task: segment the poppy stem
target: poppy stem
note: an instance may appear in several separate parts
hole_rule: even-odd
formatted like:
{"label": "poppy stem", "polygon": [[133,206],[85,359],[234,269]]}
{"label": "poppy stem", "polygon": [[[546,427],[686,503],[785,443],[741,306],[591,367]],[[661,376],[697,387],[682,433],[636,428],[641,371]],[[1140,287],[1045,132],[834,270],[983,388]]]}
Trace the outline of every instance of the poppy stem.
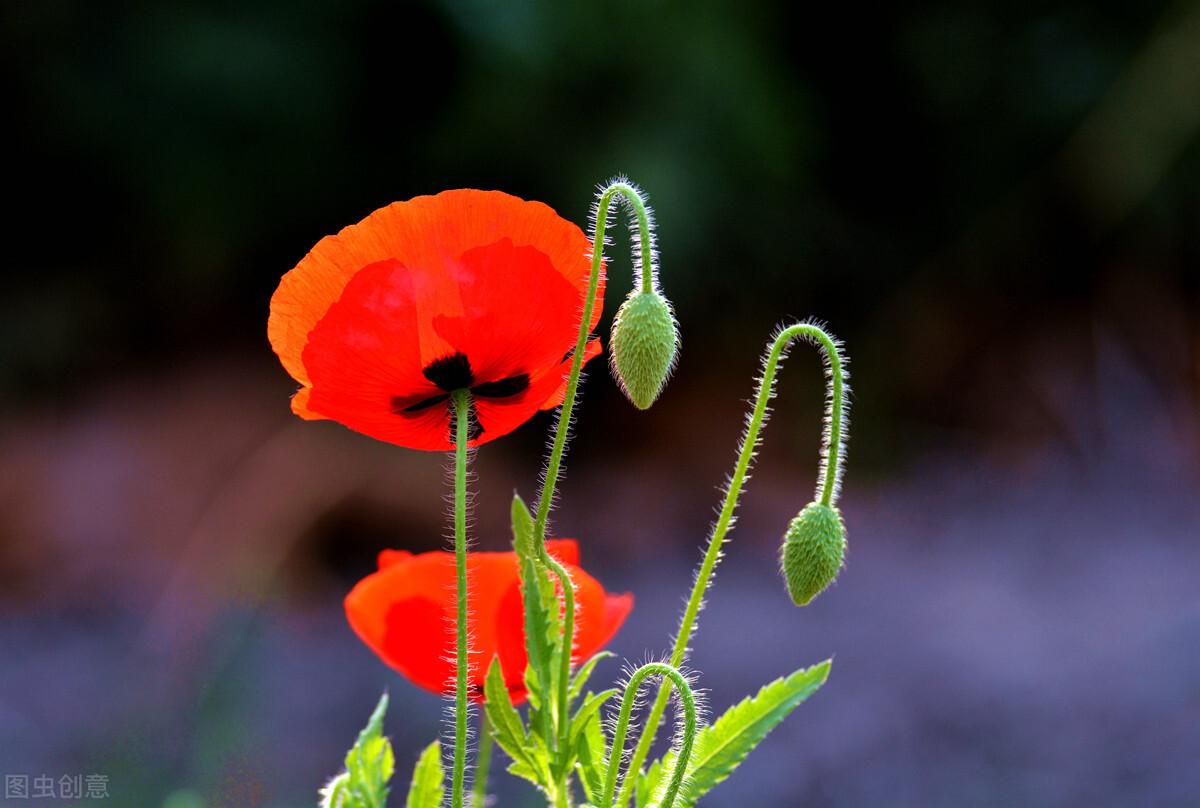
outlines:
{"label": "poppy stem", "polygon": [[[774,395],[774,380],[779,365],[793,339],[803,339],[820,347],[824,353],[827,382],[827,405],[821,453],[821,468],[817,491],[823,505],[832,506],[839,492],[846,431],[846,375],[839,343],[822,328],[812,323],[800,323],[780,330],[774,338],[764,359],[753,410],[743,437],[734,471],[728,484],[719,517],[712,530],[703,560],[695,577],[694,585],[678,630],[670,659],[671,664],[677,666],[682,662],[695,629],[696,620],[728,533],[734,521],[734,514],[758,444],[760,431],[768,417],[768,403]],[[628,771],[637,773],[644,764],[666,708],[671,692],[671,682],[663,682],[630,762]],[[627,806],[635,779],[626,776],[617,806]]]}
{"label": "poppy stem", "polygon": [[[683,707],[683,731],[668,787],[658,808],[671,808],[680,788],[687,769],[696,733],[696,707],[694,695],[688,682],[675,666],[659,662],[643,665],[631,677],[624,691],[612,746],[609,755],[604,790],[600,805],[606,808],[612,808],[619,765],[623,757],[627,731],[637,692],[644,680],[651,675],[658,675],[670,681],[682,693]],[[623,787],[628,788],[636,779],[636,770],[631,763],[623,779]]]}
{"label": "poppy stem", "polygon": [[635,270],[640,271],[641,285],[643,292],[653,289],[654,244],[649,212],[639,190],[624,180],[615,180],[599,193],[595,209],[592,243],[592,257],[587,290],[581,314],[580,329],[574,350],[563,403],[560,409],[535,521],[535,539],[541,552],[544,542],[546,527],[561,469],[561,465],[575,403],[602,271],[604,246],[612,201],[619,195],[633,213],[637,221],[640,255],[635,253]]}
{"label": "poppy stem", "polygon": [[467,452],[471,403],[469,390],[457,390],[451,397],[456,420],[455,439],[455,487],[454,502],[457,616],[455,715],[455,741],[452,783],[452,808],[463,808],[467,738],[468,702],[468,615],[466,525],[466,482]]}
{"label": "poppy stem", "polygon": [[560,409],[535,519],[534,542],[539,559],[555,574],[562,588],[564,603],[563,633],[557,716],[559,723],[558,748],[565,750],[569,739],[568,694],[574,636],[575,607],[573,587],[567,570],[547,553],[545,547],[546,528],[558,481],[577,394],[602,272],[603,250],[610,209],[614,198],[620,196],[633,213],[637,222],[640,257],[635,256],[635,270],[640,270],[642,291],[652,290],[654,281],[653,270],[654,245],[649,212],[639,190],[625,180],[615,180],[599,193],[596,205],[592,244],[592,257],[587,290],[582,310],[579,333],[573,354],[563,403]]}

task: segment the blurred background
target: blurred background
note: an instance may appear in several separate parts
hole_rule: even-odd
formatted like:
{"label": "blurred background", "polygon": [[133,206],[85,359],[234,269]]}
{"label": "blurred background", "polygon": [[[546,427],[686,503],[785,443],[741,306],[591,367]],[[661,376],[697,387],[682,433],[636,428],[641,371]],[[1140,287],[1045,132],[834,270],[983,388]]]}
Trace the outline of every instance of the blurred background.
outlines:
{"label": "blurred background", "polygon": [[[104,774],[111,805],[290,808],[311,805],[385,687],[394,699],[388,722],[403,782],[419,749],[437,735],[444,704],[385,668],[349,631],[340,600],[384,546],[421,550],[445,546],[444,457],[382,446],[331,423],[301,423],[287,409],[294,386],[265,341],[268,300],[280,277],[319,239],[391,201],[454,187],[498,188],[545,202],[584,225],[595,184],[623,171],[645,187],[657,209],[664,285],[677,307],[684,341],[679,372],[656,408],[642,415],[625,402],[599,362],[586,383],[555,531],[582,539],[585,565],[612,591],[634,591],[638,607],[611,647],[633,662],[666,650],[738,440],[764,341],[779,322],[816,315],[846,340],[855,388],[845,499],[850,563],[839,584],[803,611],[793,608],[775,571],[778,540],[814,483],[823,384],[815,354],[798,348],[782,372],[778,404],[691,657],[714,712],[788,671],[834,655],[832,679],[704,802],[711,806],[1200,806],[1200,3],[934,1],[880,6],[710,2],[501,3],[15,1],[2,5],[8,215],[0,316],[0,772],[22,776]],[[534,496],[549,415],[479,452],[474,536],[482,549],[504,548],[511,492]],[[625,236],[613,248],[608,317],[630,284]],[[504,806],[537,805],[531,790],[493,771]]]}

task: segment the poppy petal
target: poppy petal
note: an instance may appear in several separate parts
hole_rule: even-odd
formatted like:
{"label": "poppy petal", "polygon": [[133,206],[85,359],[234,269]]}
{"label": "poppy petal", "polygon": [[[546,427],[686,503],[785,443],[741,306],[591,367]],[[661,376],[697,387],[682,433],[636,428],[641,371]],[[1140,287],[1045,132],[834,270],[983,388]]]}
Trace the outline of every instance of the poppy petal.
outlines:
{"label": "poppy petal", "polygon": [[[415,448],[443,449],[449,444],[450,413],[448,405],[413,410],[412,404],[439,396],[444,392],[425,377],[420,361],[416,292],[417,275],[395,261],[384,261],[366,268],[349,281],[342,295],[313,330],[303,356],[313,385],[304,402],[306,409],[375,438]],[[447,344],[436,338],[441,351],[451,350]]]}
{"label": "poppy petal", "polygon": [[388,549],[384,549],[379,553],[377,561],[379,570],[387,567],[399,564],[413,557],[413,554],[407,551]]}
{"label": "poppy petal", "polygon": [[[452,692],[455,642],[455,557],[449,552],[431,552],[418,555],[386,550],[380,554],[380,569],[358,583],[345,600],[346,615],[355,632],[378,656],[416,684],[438,694]],[[525,699],[524,674],[527,664],[524,636],[524,612],[516,555],[512,552],[481,552],[468,555],[467,574],[471,597],[469,672],[473,700],[482,700],[482,684],[492,658],[499,658],[505,683],[516,703]],[[631,595],[607,595],[600,584],[576,564],[579,546],[572,540],[548,540],[547,549],[566,565],[575,587],[578,619],[573,657],[577,659],[594,654],[620,627],[632,607]]]}
{"label": "poppy petal", "polygon": [[[293,412],[307,419],[327,418],[381,440],[423,450],[453,449],[447,394],[460,386],[475,388],[477,427],[471,445],[480,445],[510,432],[537,412],[560,404],[569,365],[559,360],[565,347],[575,342],[579,303],[590,269],[583,232],[542,205],[495,192],[455,191],[388,206],[321,244],[283,280],[273,299],[269,336],[286,369],[306,386],[293,398]],[[455,373],[434,375],[434,367],[453,359]],[[589,345],[588,359],[598,353],[598,343]],[[591,324],[598,322],[602,307],[596,305]]]}
{"label": "poppy petal", "polygon": [[531,246],[548,257],[555,270],[582,291],[590,268],[590,243],[579,228],[542,203],[527,201],[501,192],[461,189],[397,202],[373,212],[363,220],[321,240],[298,265],[284,276],[271,301],[268,337],[286,370],[299,382],[309,385],[309,375],[302,356],[312,330],[339,298],[351,278],[367,266],[388,259],[408,266],[426,268],[435,278],[444,277],[443,268],[471,249],[509,238],[515,246]]}
{"label": "poppy petal", "polygon": [[451,271],[460,295],[461,315],[444,314],[434,318],[434,328],[440,336],[469,358],[477,383],[495,381],[520,373],[532,374],[544,368],[555,368],[566,344],[572,344],[578,335],[579,290],[556,270],[547,255],[530,246],[516,247],[510,238],[466,251]]}
{"label": "poppy petal", "polygon": [[578,543],[575,539],[547,539],[545,543],[546,550],[550,555],[564,564],[578,566],[580,562],[580,557]]}
{"label": "poppy petal", "polygon": [[[571,360],[568,358],[563,361],[561,369],[562,375],[562,382],[554,394],[542,404],[541,409],[548,410],[562,405],[565,399]],[[599,338],[593,338],[586,343],[583,366],[602,353],[602,346]]]}

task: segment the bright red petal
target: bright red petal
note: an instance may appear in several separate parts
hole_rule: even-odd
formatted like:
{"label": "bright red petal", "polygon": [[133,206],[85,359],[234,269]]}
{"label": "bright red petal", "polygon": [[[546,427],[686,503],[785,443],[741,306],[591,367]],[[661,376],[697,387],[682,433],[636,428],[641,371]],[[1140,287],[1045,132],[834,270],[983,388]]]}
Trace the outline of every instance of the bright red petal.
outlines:
{"label": "bright red petal", "polygon": [[[576,341],[578,313],[590,266],[584,234],[548,208],[495,192],[457,191],[391,205],[322,243],[282,281],[272,301],[271,340],[286,368],[305,385],[293,400],[293,412],[307,419],[328,418],[380,440],[423,450],[453,449],[446,382],[427,375],[431,364],[460,354],[475,395],[476,433],[471,445],[482,444],[510,432],[537,412],[560,404],[569,364],[561,359]],[[595,340],[588,346],[588,359],[600,351]],[[598,299],[592,320],[593,328],[603,308]]]}
{"label": "bright red petal", "polygon": [[[385,261],[363,269],[348,283],[342,295],[313,330],[303,356],[313,386],[305,402],[306,409],[378,439],[414,448],[444,450],[449,444],[450,415],[448,405],[405,411],[417,402],[445,394],[424,377],[422,370],[417,291],[421,283],[421,275],[394,261]],[[439,351],[450,349],[436,336]]]}
{"label": "bright red petal", "polygon": [[[360,222],[321,240],[299,264],[284,276],[271,301],[268,337],[286,369],[299,383],[309,384],[308,371],[302,357],[311,332],[341,295],[351,278],[367,266],[387,260],[432,272],[435,278],[446,278],[445,268],[469,250],[508,239],[517,247],[530,246],[546,256],[557,272],[582,291],[589,271],[589,241],[577,226],[559,217],[550,207],[499,192],[463,189],[398,202],[375,211]],[[434,300],[445,296],[440,292],[429,296]],[[592,326],[599,320],[599,305]]]}
{"label": "bright red petal", "polygon": [[547,539],[545,543],[546,549],[550,555],[564,564],[578,566],[580,557],[578,543],[575,539],[565,539]]}
{"label": "bright red petal", "polygon": [[[439,694],[452,693],[455,649],[455,576],[453,555],[444,551],[412,555],[401,551],[383,551],[379,571],[362,579],[345,600],[348,619],[358,636],[388,664],[422,687]],[[485,553],[469,554],[467,570],[470,594],[470,628],[469,680],[473,699],[482,701],[483,683],[492,659],[498,657],[505,682],[515,702],[525,700],[524,677],[527,660],[524,639],[524,612],[515,552]],[[576,565],[579,550],[573,540],[548,540],[547,549],[567,567],[576,588],[577,624],[574,658],[578,659],[594,654],[613,636],[632,608],[631,595],[608,595],[597,581]]]}

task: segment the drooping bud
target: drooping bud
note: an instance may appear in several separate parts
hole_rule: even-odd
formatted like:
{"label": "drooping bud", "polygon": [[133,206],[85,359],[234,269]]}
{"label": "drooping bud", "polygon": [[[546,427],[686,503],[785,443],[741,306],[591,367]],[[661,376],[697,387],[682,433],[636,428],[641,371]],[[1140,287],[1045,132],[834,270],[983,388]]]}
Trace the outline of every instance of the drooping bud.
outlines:
{"label": "drooping bud", "polygon": [[807,605],[836,578],[844,563],[846,543],[846,531],[841,515],[836,508],[813,502],[808,505],[790,523],[785,533],[781,554],[781,567],[790,595],[797,606]]}
{"label": "drooping bud", "polygon": [[635,291],[620,306],[613,323],[610,344],[612,372],[614,376],[631,402],[640,409],[648,409],[659,396],[674,366],[679,344],[678,326],[669,303],[657,290]]}

